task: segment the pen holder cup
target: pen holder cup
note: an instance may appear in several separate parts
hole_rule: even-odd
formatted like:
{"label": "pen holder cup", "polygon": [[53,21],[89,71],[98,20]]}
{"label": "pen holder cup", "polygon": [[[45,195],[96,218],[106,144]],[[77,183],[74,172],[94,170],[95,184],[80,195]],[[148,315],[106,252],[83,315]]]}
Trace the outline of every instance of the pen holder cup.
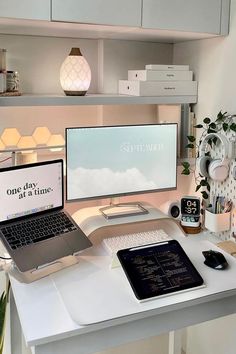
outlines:
{"label": "pen holder cup", "polygon": [[231,213],[232,212],[229,212],[218,214],[211,213],[210,211],[206,210],[205,213],[205,228],[212,232],[219,232],[226,231],[230,229]]}

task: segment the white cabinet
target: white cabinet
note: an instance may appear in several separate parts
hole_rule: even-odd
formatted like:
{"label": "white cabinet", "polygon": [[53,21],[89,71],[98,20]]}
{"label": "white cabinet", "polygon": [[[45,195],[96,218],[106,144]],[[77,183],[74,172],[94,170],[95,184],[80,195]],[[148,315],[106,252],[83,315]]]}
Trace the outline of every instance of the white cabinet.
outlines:
{"label": "white cabinet", "polygon": [[14,18],[21,19],[46,20],[50,21],[50,0],[0,0],[0,17]]}
{"label": "white cabinet", "polygon": [[225,34],[228,32],[229,10],[230,0],[143,0],[142,25],[143,28],[170,30],[179,31],[196,32],[218,34]]}
{"label": "white cabinet", "polygon": [[93,24],[126,26],[141,27],[141,0],[65,0],[52,0],[52,21],[72,22]]}

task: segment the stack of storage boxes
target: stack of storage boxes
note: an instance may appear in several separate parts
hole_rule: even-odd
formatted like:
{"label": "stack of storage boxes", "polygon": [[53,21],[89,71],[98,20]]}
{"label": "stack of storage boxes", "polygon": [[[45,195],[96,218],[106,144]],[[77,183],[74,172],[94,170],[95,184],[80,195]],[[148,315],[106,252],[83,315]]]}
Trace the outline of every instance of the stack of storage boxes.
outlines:
{"label": "stack of storage boxes", "polygon": [[119,80],[119,93],[124,94],[138,96],[170,96],[197,95],[197,82],[193,81],[193,72],[189,70],[189,65],[155,65],[151,64],[145,66],[145,70],[128,70],[128,80]]}

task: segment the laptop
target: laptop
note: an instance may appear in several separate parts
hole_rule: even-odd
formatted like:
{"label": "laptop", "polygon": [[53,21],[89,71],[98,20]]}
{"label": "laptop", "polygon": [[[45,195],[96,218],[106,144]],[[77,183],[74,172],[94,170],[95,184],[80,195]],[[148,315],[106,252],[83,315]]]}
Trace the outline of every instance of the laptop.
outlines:
{"label": "laptop", "polygon": [[21,272],[37,269],[41,266],[52,262],[66,256],[73,255],[91,246],[91,243],[79,227],[64,209],[63,168],[63,160],[45,161],[44,162],[5,168],[0,169],[0,235],[3,243],[16,265]]}

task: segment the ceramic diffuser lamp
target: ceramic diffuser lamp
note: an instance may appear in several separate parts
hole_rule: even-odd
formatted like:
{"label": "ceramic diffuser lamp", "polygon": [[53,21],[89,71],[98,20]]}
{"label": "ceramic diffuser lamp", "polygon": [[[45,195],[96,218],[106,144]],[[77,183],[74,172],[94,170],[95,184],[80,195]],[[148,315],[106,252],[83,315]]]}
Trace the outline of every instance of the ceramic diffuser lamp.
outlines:
{"label": "ceramic diffuser lamp", "polygon": [[90,85],[91,79],[91,71],[88,63],[84,57],[83,57],[79,48],[72,48],[70,53],[63,63],[60,70],[60,82],[63,89],[66,95],[71,96],[81,96],[85,95]]}

